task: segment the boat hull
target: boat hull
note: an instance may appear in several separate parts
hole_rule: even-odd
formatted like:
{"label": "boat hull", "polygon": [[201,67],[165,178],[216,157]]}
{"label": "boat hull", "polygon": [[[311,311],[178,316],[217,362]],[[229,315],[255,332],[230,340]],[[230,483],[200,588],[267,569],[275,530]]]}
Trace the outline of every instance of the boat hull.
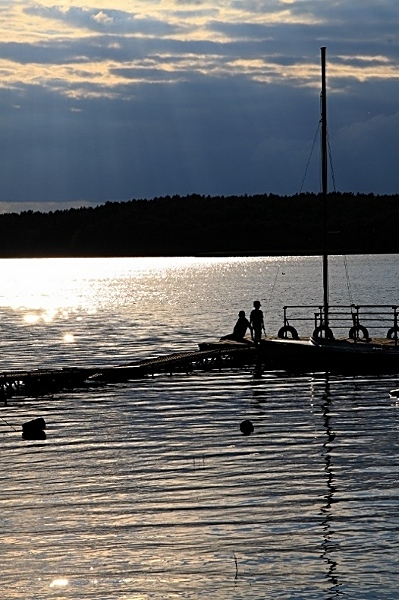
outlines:
{"label": "boat hull", "polygon": [[304,373],[325,372],[348,374],[390,374],[399,373],[399,346],[374,343],[354,343],[344,340],[284,340],[271,338],[262,340],[259,346],[259,351],[264,368],[272,370],[281,370]]}

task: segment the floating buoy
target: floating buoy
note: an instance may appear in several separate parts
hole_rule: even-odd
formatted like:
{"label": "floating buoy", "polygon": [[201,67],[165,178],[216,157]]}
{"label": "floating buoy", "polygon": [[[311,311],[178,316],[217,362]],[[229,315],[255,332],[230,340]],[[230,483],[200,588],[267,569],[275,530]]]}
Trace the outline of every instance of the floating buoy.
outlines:
{"label": "floating buoy", "polygon": [[240,425],[240,431],[241,431],[243,435],[249,435],[254,432],[254,427],[251,421],[247,419],[243,421],[242,421]]}
{"label": "floating buoy", "polygon": [[42,418],[37,418],[23,424],[22,427],[23,431],[40,430],[44,430],[46,427],[46,423],[44,419]]}
{"label": "floating buoy", "polygon": [[394,389],[389,392],[389,395],[395,397],[399,397],[399,389]]}
{"label": "floating buoy", "polygon": [[46,433],[43,431],[46,427],[46,421],[42,418],[37,418],[22,424],[22,435],[23,439],[36,440],[41,440],[46,439]]}

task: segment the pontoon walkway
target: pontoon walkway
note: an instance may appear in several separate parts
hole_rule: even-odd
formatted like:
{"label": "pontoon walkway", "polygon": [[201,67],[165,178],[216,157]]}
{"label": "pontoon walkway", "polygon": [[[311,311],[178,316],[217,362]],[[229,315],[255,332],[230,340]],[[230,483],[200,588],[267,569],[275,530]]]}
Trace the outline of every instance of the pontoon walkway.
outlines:
{"label": "pontoon walkway", "polygon": [[114,366],[102,366],[95,368],[74,368],[22,371],[4,372],[0,374],[0,397],[5,401],[13,396],[22,395],[34,397],[55,392],[64,389],[71,389],[81,387],[88,384],[126,381],[160,373],[190,372],[194,370],[209,370],[230,367],[241,367],[255,362],[257,355],[255,348],[236,343],[232,348],[222,344],[220,348],[178,353],[140,361],[136,363]]}

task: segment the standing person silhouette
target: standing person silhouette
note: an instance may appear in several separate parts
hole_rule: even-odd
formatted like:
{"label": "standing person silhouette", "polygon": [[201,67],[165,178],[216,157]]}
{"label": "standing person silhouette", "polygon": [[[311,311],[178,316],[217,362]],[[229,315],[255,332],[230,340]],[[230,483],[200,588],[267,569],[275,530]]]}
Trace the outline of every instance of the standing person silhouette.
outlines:
{"label": "standing person silhouette", "polygon": [[261,339],[262,333],[262,328],[264,331],[264,319],[262,310],[260,308],[262,304],[258,301],[254,301],[253,304],[254,308],[250,314],[250,323],[252,327],[253,331],[253,339],[257,345]]}

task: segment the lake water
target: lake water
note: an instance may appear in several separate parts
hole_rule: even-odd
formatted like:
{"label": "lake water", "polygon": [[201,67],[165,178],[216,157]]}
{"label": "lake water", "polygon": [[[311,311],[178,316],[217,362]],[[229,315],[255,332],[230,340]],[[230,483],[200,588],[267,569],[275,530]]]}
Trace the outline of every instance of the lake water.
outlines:
{"label": "lake water", "polygon": [[[399,376],[366,377],[290,376],[275,371],[258,376],[251,368],[168,376],[163,375],[126,383],[87,388],[36,399],[15,398],[1,408],[0,533],[2,555],[0,573],[3,597],[9,600],[56,600],[243,599],[397,599],[399,523],[398,477],[399,459],[399,404],[388,392],[399,385]],[[2,341],[1,370],[116,364],[197,347],[197,343],[231,332],[239,309],[250,311],[254,299],[261,299],[268,333],[274,334],[282,324],[282,304],[321,302],[319,257],[257,258],[63,259],[1,261],[0,305]],[[331,301],[344,303],[399,304],[397,256],[355,256],[347,258],[350,284],[342,257],[331,258]],[[22,441],[21,424],[39,416],[47,421],[46,441]],[[248,417],[256,427],[252,436],[241,436],[239,424]]]}

